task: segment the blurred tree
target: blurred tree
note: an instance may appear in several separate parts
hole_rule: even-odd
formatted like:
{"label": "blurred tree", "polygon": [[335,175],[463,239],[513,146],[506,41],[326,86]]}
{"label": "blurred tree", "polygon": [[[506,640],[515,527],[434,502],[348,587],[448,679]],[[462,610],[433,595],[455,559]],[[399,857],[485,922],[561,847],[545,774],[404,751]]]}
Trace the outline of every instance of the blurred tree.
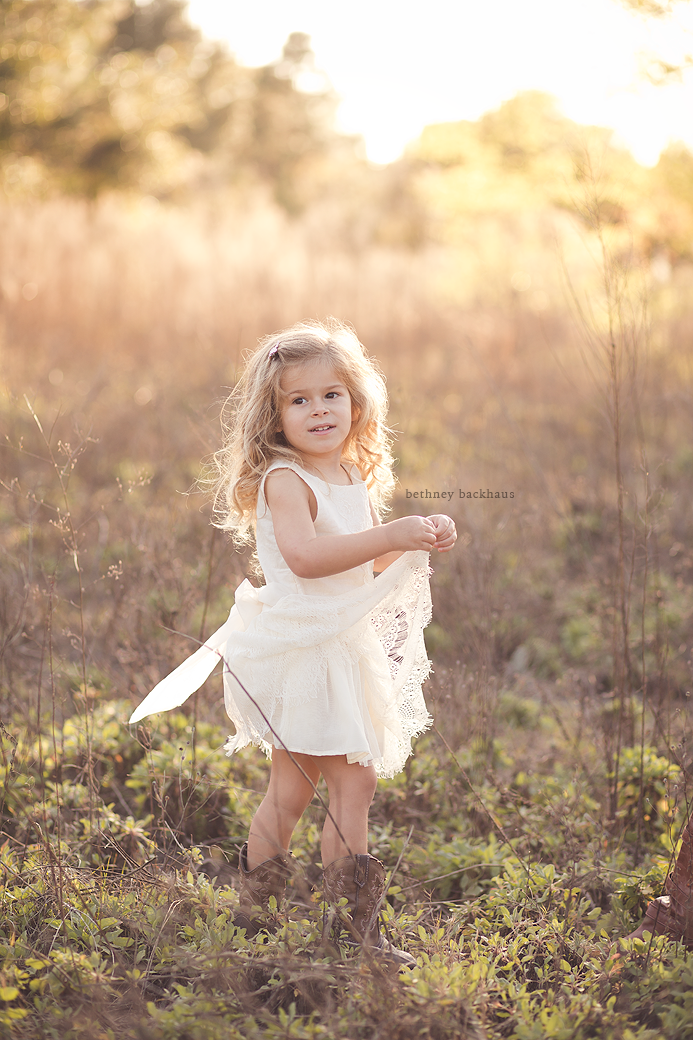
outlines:
{"label": "blurred tree", "polygon": [[534,91],[519,94],[476,122],[459,121],[426,127],[407,157],[417,173],[418,188],[432,227],[446,243],[464,239],[471,219],[492,215],[537,212],[548,208],[567,210],[590,222],[594,219],[589,207],[598,205],[600,223],[621,230],[624,250],[634,245],[644,257],[665,253],[671,262],[693,258],[693,155],[682,145],[668,149],[652,171],[639,165],[626,150],[617,146],[609,129],[578,125],[560,113],[553,98]]}
{"label": "blurred tree", "polygon": [[262,177],[275,185],[278,200],[292,211],[299,208],[305,200],[301,190],[317,166],[328,157],[334,148],[346,144],[345,139],[340,142],[332,126],[338,100],[325,77],[316,71],[309,36],[296,32],[289,36],[278,62],[253,70],[253,90],[245,101],[242,125],[246,139],[240,143],[240,150]]}
{"label": "blurred tree", "polygon": [[56,188],[94,196],[106,188],[131,188],[161,196],[207,176],[225,183],[243,178],[270,184],[282,204],[295,208],[301,195],[296,183],[306,174],[305,164],[328,151],[336,135],[330,128],[336,102],[328,84],[315,73],[308,37],[292,34],[279,61],[262,69],[241,68],[221,45],[206,40],[186,22],[184,0],[152,0],[145,4],[127,0],[5,0],[0,31],[0,165],[7,194],[38,193]]}
{"label": "blurred tree", "polygon": [[[652,81],[661,83],[693,67],[693,56],[689,54],[677,61],[673,62],[658,58],[650,59],[647,75]],[[654,18],[662,18],[672,13],[675,7],[692,2],[690,0],[621,0],[622,6]]]}
{"label": "blurred tree", "polygon": [[[433,175],[433,182],[445,186],[445,192],[455,208],[460,207],[470,212],[527,209],[549,203],[570,207],[581,157],[592,147],[607,149],[611,131],[577,125],[561,114],[553,97],[537,91],[527,91],[517,95],[476,122],[463,121],[433,125],[425,128],[419,140],[410,153],[411,159]],[[442,182],[436,171],[444,175]]]}
{"label": "blurred tree", "polygon": [[668,0],[621,0],[622,6],[651,15],[660,16],[666,13],[669,6]]}
{"label": "blurred tree", "polygon": [[671,144],[661,155],[657,165],[652,171],[651,178],[654,195],[662,200],[658,208],[660,220],[651,227],[650,244],[650,254],[663,253],[674,264],[679,260],[693,260],[693,154],[683,144]]}
{"label": "blurred tree", "polygon": [[683,3],[690,2],[690,0],[621,0],[623,6],[643,13],[650,16],[659,17],[667,15],[677,3]]}

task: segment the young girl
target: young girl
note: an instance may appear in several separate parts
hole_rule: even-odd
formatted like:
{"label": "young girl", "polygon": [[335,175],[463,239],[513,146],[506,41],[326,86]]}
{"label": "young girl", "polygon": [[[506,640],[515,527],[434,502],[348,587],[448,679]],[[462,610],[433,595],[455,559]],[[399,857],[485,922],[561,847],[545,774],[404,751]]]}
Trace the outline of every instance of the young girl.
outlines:
{"label": "young girl", "polygon": [[379,515],[394,485],[387,427],[385,382],[350,328],[333,323],[303,323],[263,340],[229,401],[233,409],[226,445],[217,455],[220,526],[233,532],[240,543],[254,539],[266,584],[258,590],[246,580],[238,587],[229,620],[194,654],[151,692],[129,721],[179,705],[202,684],[220,657],[223,661],[226,709],[237,730],[226,745],[228,755],[252,742],[272,757],[268,790],[252,821],[248,841],[240,852],[241,908],[267,907],[273,895],[279,904],[290,870],[288,848],[296,824],[313,797],[321,774],[326,780],[330,807],[321,837],[325,900],[333,904],[347,898],[349,932],[359,941],[404,964],[413,960],[381,938],[376,921],[384,886],[384,866],[367,852],[368,814],[378,776],[391,777],[401,769],[411,751],[411,740],[431,723],[420,688],[430,669],[422,633],[430,618],[429,551],[450,551],[456,540],[455,524],[447,515],[409,516],[382,524]]}

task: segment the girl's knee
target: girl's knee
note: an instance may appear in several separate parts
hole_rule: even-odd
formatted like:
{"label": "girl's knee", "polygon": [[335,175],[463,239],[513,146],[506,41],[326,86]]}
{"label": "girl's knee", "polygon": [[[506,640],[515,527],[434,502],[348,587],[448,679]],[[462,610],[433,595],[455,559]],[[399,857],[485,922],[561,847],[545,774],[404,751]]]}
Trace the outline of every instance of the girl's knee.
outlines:
{"label": "girl's knee", "polygon": [[271,785],[266,796],[273,806],[283,815],[293,816],[297,819],[301,816],[312,799],[314,791],[308,783],[295,782],[287,785],[276,784]]}
{"label": "girl's knee", "polygon": [[291,759],[285,760],[275,752],[273,756],[273,762],[269,785],[266,797],[279,813],[299,818],[312,800],[319,775],[313,776],[309,770],[299,770]]}

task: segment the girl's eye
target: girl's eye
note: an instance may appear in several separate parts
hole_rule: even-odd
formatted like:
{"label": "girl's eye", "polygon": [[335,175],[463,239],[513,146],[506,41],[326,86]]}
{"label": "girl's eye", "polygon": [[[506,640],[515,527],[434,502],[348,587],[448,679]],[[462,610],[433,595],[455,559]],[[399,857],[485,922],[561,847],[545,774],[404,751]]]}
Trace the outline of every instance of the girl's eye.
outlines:
{"label": "girl's eye", "polygon": [[302,397],[298,397],[294,399],[292,403],[295,404],[300,404],[304,403],[306,399]]}
{"label": "girl's eye", "polygon": [[339,396],[339,393],[336,391],[330,391],[326,396],[326,397],[331,398],[335,398]]}

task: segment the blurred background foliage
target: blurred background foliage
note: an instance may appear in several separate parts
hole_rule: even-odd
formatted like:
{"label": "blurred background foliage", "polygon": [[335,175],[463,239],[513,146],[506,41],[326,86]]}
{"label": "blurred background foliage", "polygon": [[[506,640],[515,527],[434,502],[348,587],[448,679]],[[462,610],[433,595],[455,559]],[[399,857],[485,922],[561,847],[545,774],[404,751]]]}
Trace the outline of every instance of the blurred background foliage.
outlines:
{"label": "blurred background foliage", "polygon": [[428,126],[401,162],[386,171],[368,168],[358,139],[336,131],[334,120],[338,98],[315,62],[307,35],[293,32],[277,61],[260,68],[241,67],[223,44],[208,41],[186,21],[184,0],[29,0],[7,0],[0,31],[0,183],[7,198],[47,197],[62,192],[92,198],[117,189],[179,202],[231,187],[240,193],[268,189],[281,206],[293,214],[327,195],[374,194],[383,217],[379,230],[386,240],[416,246],[427,240],[448,242],[471,215],[524,213],[549,208],[580,212],[581,183],[592,174],[609,179],[609,197],[602,198],[602,212],[614,226],[626,224],[636,232],[638,247],[650,256],[662,250],[672,259],[690,257],[693,232],[693,158],[683,146],[671,146],[652,171],[639,166],[628,153],[614,145],[607,129],[580,126],[559,114],[551,97],[528,91],[477,121]]}
{"label": "blurred background foliage", "polygon": [[[223,46],[203,39],[186,21],[183,0],[154,0],[146,6],[121,0],[21,2],[4,3],[0,43],[0,83],[3,109],[0,130],[5,191],[12,195],[28,191],[41,195],[60,190],[92,197],[109,189],[131,189],[160,196],[258,179],[270,185],[282,203],[290,208],[299,204],[298,183],[319,176],[319,168],[337,142],[331,123],[336,98],[313,68],[309,40],[301,33],[291,35],[278,62],[258,70],[240,67]],[[310,92],[298,88],[307,77],[311,83]]]}

